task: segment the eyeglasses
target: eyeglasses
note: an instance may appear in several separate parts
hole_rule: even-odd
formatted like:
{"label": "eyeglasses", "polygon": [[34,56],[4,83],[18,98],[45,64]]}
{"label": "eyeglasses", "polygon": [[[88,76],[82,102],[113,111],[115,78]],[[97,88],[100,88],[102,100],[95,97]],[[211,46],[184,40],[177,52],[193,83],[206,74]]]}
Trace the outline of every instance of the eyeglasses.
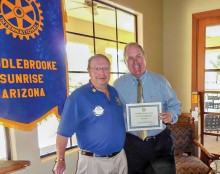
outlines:
{"label": "eyeglasses", "polygon": [[110,67],[97,67],[91,68],[90,66],[90,69],[92,69],[97,72],[102,70],[106,72],[109,72],[110,71]]}
{"label": "eyeglasses", "polygon": [[129,57],[125,60],[129,63],[130,62],[132,62],[135,60],[140,61],[143,59],[143,55],[141,54],[139,54],[134,57]]}

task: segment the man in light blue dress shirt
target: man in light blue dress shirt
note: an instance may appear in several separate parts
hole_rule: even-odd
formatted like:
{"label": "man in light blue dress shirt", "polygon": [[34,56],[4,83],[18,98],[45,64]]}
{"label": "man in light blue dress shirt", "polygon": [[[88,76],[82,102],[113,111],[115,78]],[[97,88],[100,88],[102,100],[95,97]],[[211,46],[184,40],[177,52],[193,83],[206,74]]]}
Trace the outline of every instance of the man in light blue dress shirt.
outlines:
{"label": "man in light blue dress shirt", "polygon": [[137,89],[138,83],[137,79],[139,79],[141,82],[143,90],[143,102],[145,103],[160,102],[162,107],[162,111],[159,115],[159,119],[161,119],[163,123],[162,125],[162,129],[147,130],[147,137],[144,139],[140,139],[138,135],[138,131],[127,131],[126,138],[125,149],[127,157],[128,163],[128,174],[175,174],[175,163],[173,145],[170,130],[166,128],[166,124],[172,124],[176,123],[181,112],[181,107],[176,95],[174,91],[169,83],[164,77],[160,75],[146,70],[146,61],[145,54],[143,48],[139,44],[135,43],[130,43],[125,46],[124,53],[125,62],[128,68],[130,73],[126,74],[122,76],[114,82],[114,86],[117,90],[122,103],[124,108],[124,115],[126,121],[126,104],[133,104],[137,103]]}

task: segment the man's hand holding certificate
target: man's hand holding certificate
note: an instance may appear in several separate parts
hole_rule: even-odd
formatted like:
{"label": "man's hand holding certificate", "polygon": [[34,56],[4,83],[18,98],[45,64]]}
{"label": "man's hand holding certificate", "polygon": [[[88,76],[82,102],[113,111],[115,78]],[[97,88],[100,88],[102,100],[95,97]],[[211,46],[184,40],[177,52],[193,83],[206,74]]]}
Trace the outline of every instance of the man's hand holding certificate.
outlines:
{"label": "man's hand holding certificate", "polygon": [[127,123],[128,131],[149,130],[156,129],[162,129],[162,121],[159,117],[159,115],[161,112],[161,103],[159,102],[155,102],[153,103],[148,103],[130,104],[126,104],[127,119]]}

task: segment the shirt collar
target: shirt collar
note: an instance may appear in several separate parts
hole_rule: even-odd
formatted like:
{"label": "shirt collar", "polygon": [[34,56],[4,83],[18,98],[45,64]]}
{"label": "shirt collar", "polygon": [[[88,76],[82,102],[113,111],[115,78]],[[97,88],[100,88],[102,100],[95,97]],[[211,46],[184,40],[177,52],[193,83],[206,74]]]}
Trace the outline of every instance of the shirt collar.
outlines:
{"label": "shirt collar", "polygon": [[[92,83],[90,79],[89,81],[89,86],[91,91],[95,93],[95,92],[99,91],[99,89],[98,91]],[[109,84],[107,84],[107,87],[109,91]]]}
{"label": "shirt collar", "polygon": [[[145,70],[145,71],[141,77],[139,78],[143,84],[143,82],[146,76],[147,72],[147,70]],[[136,82],[137,84],[137,78],[135,76],[131,75],[132,79],[135,85]]]}

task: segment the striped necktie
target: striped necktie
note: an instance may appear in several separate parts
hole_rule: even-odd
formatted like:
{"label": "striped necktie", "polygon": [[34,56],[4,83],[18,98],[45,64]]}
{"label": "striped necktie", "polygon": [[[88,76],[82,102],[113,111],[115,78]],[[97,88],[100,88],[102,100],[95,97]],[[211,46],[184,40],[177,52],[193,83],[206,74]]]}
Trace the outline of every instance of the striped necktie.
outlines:
{"label": "striped necktie", "polygon": [[[140,79],[137,79],[138,83],[137,90],[137,103],[143,103],[144,102],[143,95],[143,91],[142,84]],[[138,137],[142,139],[143,140],[148,136],[147,133],[147,131],[145,130],[140,130],[142,131],[138,131]]]}

